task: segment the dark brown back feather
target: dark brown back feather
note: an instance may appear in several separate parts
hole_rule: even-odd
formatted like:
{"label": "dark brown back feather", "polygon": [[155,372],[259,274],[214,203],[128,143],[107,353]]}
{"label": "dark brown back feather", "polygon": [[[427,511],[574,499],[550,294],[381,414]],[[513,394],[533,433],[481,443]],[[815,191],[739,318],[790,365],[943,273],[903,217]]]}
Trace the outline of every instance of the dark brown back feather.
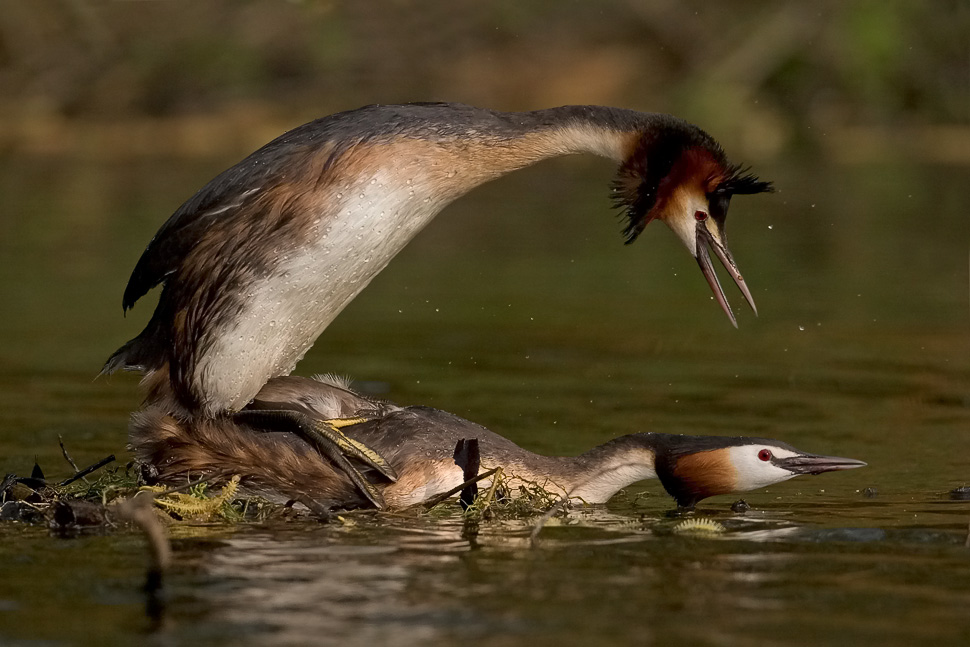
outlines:
{"label": "dark brown back feather", "polygon": [[168,484],[179,484],[195,478],[205,478],[210,485],[219,485],[238,475],[243,486],[272,498],[281,496],[291,500],[306,497],[330,507],[367,507],[369,503],[342,472],[338,471],[314,449],[291,433],[265,432],[239,425],[227,418],[186,422],[165,414],[162,409],[150,407],[133,414],[130,430],[130,444],[137,460],[157,467],[159,481]]}

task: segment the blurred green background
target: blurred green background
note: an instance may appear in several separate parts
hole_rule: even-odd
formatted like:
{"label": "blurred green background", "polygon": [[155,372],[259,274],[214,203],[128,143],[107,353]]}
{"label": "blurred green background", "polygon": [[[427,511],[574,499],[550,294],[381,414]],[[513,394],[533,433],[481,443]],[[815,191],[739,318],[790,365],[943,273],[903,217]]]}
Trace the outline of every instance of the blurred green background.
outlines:
{"label": "blurred green background", "polygon": [[747,160],[811,151],[838,161],[870,161],[889,157],[966,163],[970,150],[968,111],[970,5],[960,0],[926,3],[901,0],[785,2],[751,0],[730,2],[607,0],[594,2],[449,0],[365,2],[32,0],[4,2],[0,20],[0,150],[10,153],[69,154],[114,158],[215,155],[226,151],[247,152],[283,129],[322,115],[366,104],[441,99],[516,111],[569,103],[597,103],[676,113],[701,124]]}

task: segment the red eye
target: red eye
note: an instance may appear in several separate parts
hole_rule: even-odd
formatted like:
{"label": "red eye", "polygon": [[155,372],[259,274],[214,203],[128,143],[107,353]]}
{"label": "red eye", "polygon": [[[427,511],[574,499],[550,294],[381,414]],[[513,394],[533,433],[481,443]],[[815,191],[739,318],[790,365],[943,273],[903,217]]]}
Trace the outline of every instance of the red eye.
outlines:
{"label": "red eye", "polygon": [[768,461],[772,458],[772,454],[770,450],[766,449],[761,449],[758,454],[758,458],[762,461]]}
{"label": "red eye", "polygon": [[694,215],[696,221],[703,221],[707,219],[708,215],[708,214],[702,211],[696,211]]}

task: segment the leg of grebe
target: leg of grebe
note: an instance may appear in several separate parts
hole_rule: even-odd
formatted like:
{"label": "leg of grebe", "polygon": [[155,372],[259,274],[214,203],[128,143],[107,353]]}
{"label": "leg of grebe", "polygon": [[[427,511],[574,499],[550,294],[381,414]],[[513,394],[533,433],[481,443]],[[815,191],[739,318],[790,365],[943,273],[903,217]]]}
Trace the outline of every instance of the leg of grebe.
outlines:
{"label": "leg of grebe", "polygon": [[363,443],[345,435],[340,429],[369,421],[371,419],[364,417],[355,417],[353,418],[336,418],[324,420],[314,420],[315,425],[320,433],[331,439],[346,455],[357,459],[372,467],[392,482],[396,482],[398,478],[396,471],[382,456]]}
{"label": "leg of grebe", "polygon": [[[243,410],[233,415],[235,422],[247,425],[259,431],[285,431],[294,432],[306,441],[348,476],[358,489],[379,509],[383,509],[385,505],[382,495],[348,460],[347,455],[355,458],[376,470],[390,480],[397,480],[397,475],[393,468],[375,452],[348,438],[334,425],[330,421],[315,419],[299,411],[287,410]],[[348,423],[343,419],[338,419],[337,424],[341,426],[362,422],[364,419],[354,419],[355,423]]]}

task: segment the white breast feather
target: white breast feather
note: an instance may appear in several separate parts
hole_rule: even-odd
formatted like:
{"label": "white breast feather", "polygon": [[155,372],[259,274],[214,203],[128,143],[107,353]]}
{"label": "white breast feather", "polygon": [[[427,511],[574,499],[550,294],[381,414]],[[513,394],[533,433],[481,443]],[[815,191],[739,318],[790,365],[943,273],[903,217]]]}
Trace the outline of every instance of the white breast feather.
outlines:
{"label": "white breast feather", "polygon": [[432,200],[430,190],[416,178],[403,185],[379,170],[372,178],[360,181],[352,195],[349,188],[337,191],[338,203],[324,206],[329,215],[318,218],[316,239],[295,251],[281,256],[276,270],[269,276],[251,285],[243,296],[244,309],[228,332],[218,337],[199,362],[196,374],[204,384],[202,391],[209,395],[208,408],[237,410],[245,405],[270,377],[289,374],[322,331],[419,231],[431,221],[445,204]]}

